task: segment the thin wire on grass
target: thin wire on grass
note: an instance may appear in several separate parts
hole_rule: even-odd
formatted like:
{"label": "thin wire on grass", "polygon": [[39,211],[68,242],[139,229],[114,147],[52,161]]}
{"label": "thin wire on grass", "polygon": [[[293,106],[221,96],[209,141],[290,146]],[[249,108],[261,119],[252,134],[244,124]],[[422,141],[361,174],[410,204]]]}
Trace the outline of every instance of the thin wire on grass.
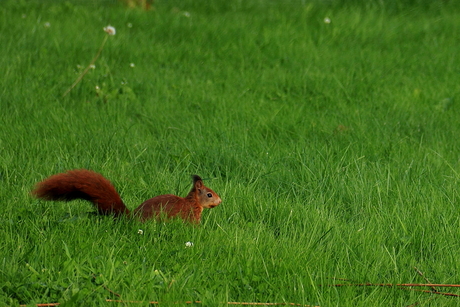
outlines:
{"label": "thin wire on grass", "polygon": [[[293,306],[314,307],[321,307],[319,306],[307,305],[295,303],[274,303],[252,302],[227,302],[223,304],[231,305],[250,306]],[[131,303],[145,303],[147,302],[140,301],[134,301],[114,300],[106,299],[107,302],[124,303],[122,304]],[[203,302],[201,301],[187,301],[183,302],[174,302],[172,303],[168,302],[168,304],[200,304]],[[152,305],[165,304],[165,302],[153,301],[148,302],[148,303]]]}
{"label": "thin wire on grass", "polygon": [[318,286],[342,287],[349,286],[354,286],[358,287],[363,286],[370,286],[391,287],[447,287],[460,288],[460,284],[446,284],[424,283],[403,283],[399,284],[383,283],[356,283],[352,284],[341,284],[321,285]]}
{"label": "thin wire on grass", "polygon": [[[436,289],[436,287],[448,287],[459,288],[460,284],[439,284],[431,283],[420,270],[416,267],[414,267],[415,270],[420,276],[424,278],[427,283],[420,284],[418,283],[389,284],[387,283],[357,283],[349,279],[341,278],[337,278],[333,277],[332,279],[337,280],[352,282],[354,283],[325,285],[325,286],[334,287],[354,286],[356,287],[369,286],[392,287],[397,287],[404,290],[421,292],[445,296],[454,297],[460,297],[460,295],[458,294],[446,292],[441,292]],[[417,287],[428,287],[432,290],[418,289]],[[419,305],[419,302],[417,302],[407,307]],[[324,286],[323,284],[318,286]],[[416,287],[416,289],[412,288]]]}
{"label": "thin wire on grass", "polygon": [[441,295],[445,296],[460,297],[460,295],[458,294],[442,292],[430,290],[416,289],[408,289],[410,290],[418,292],[428,293],[433,294]]}
{"label": "thin wire on grass", "polygon": [[[408,287],[449,287],[460,288],[460,284],[438,284],[428,283],[424,284],[410,283],[397,284],[381,283],[373,284],[375,283],[361,283],[359,284],[343,284],[321,285],[318,286],[322,286],[336,287],[355,286],[360,286],[358,287],[367,286],[394,287],[402,289],[416,291],[420,292],[440,295],[454,297],[460,297],[459,294],[445,292],[441,292],[432,290],[414,289],[405,289]],[[295,303],[274,303],[248,302],[226,302],[227,305],[254,306],[293,306],[314,307],[318,307],[320,306],[307,305]],[[144,304],[148,302],[142,301],[130,301],[118,300],[106,299],[106,302],[126,304]],[[59,306],[61,303],[47,303],[43,304],[37,304],[36,307],[52,307]],[[201,304],[201,301],[186,301],[184,302],[171,302],[171,304]],[[151,301],[147,304],[154,305],[164,304],[166,302]],[[113,294],[117,295],[116,293],[110,290],[106,287],[103,288],[110,291]],[[27,305],[19,305],[22,307]]]}
{"label": "thin wire on grass", "polygon": [[[427,283],[423,284],[411,283],[395,284],[379,283],[373,284],[375,283],[359,283],[357,284],[342,284],[324,285],[331,287],[343,287],[347,286],[356,287],[372,286],[379,287],[397,287],[403,289],[421,292],[439,295],[455,297],[460,297],[460,295],[452,293],[445,292],[441,292],[436,290],[410,289],[405,288],[412,287],[429,287],[433,289],[436,287],[443,287],[460,288],[460,284],[441,284]],[[324,286],[323,284],[318,286]]]}
{"label": "thin wire on grass", "polygon": [[[319,307],[321,306],[316,306],[300,304],[296,303],[271,303],[249,302],[226,302],[227,305],[253,306],[291,306],[314,307]],[[146,302],[144,301],[128,301],[117,299],[106,299],[106,302],[118,303],[123,304],[143,304],[147,303],[150,305],[154,305],[165,304],[165,302],[153,301]],[[201,304],[201,301],[186,301],[184,302],[168,302],[168,304]],[[47,303],[43,304],[37,304],[36,307],[55,307],[60,305],[60,303]],[[104,284],[100,285],[106,290],[115,296],[119,297],[122,296],[109,288]],[[91,278],[96,279],[95,274]],[[22,307],[27,305],[19,305]]]}
{"label": "thin wire on grass", "polygon": [[[59,303],[45,303],[41,304],[37,304],[34,306],[41,307],[53,307],[58,306],[61,304]],[[27,306],[29,305],[20,305],[18,306],[23,307]]]}
{"label": "thin wire on grass", "polygon": [[[270,303],[248,302],[228,302],[225,304],[229,305],[252,306],[292,306],[315,307],[319,307],[321,306],[306,305],[294,303]],[[142,301],[132,301],[116,300],[106,299],[106,302],[118,303],[123,304],[144,304],[148,302]],[[36,307],[52,307],[59,306],[61,303],[47,303],[43,304],[37,304]],[[201,301],[186,301],[184,302],[173,302],[167,304],[201,304]],[[165,304],[165,302],[151,301],[147,304],[154,305]],[[28,305],[19,305],[23,307]]]}
{"label": "thin wire on grass", "polygon": [[[429,282],[429,281],[420,270],[414,267],[418,274],[424,278],[428,283],[402,283],[398,284],[384,283],[345,283],[339,284],[317,285],[321,287],[325,286],[330,287],[362,287],[366,286],[383,287],[397,287],[401,289],[439,295],[454,297],[460,297],[459,294],[438,291],[435,287],[442,288],[440,287],[451,288],[460,288],[460,284],[438,284]],[[293,306],[314,307],[318,307],[320,306],[307,305],[296,303],[273,303],[265,302],[267,303],[257,302],[227,302],[223,304],[229,305],[252,306]],[[107,302],[126,304],[143,304],[147,303],[153,305],[165,304],[165,302],[155,301],[146,302],[144,301],[126,301],[118,299],[115,300],[111,299],[106,299]],[[201,304],[201,301],[184,301],[182,302],[168,302],[168,304]],[[37,304],[38,307],[52,307],[59,306],[61,303],[49,303],[45,304]],[[119,298],[121,295],[109,289],[106,285],[102,284],[103,288]],[[432,290],[418,289],[411,289],[414,287],[428,287]],[[349,281],[349,279],[339,278],[332,278],[336,280]],[[21,307],[27,305],[20,305]],[[94,274],[92,278],[95,278]],[[411,306],[418,305],[417,304]]]}
{"label": "thin wire on grass", "polygon": [[[295,303],[270,303],[248,302],[226,302],[227,305],[253,306],[292,306],[315,307],[320,307],[318,306],[307,305]],[[118,299],[113,300],[111,299],[106,299],[106,302],[123,303],[123,304],[130,303],[148,303],[141,301],[126,301]],[[186,301],[184,302],[174,302],[171,304],[201,304],[201,301]],[[118,297],[122,296],[109,288],[104,284],[100,285],[112,294]],[[147,304],[154,305],[164,304],[166,302],[151,301]],[[93,279],[97,278],[93,274]]]}

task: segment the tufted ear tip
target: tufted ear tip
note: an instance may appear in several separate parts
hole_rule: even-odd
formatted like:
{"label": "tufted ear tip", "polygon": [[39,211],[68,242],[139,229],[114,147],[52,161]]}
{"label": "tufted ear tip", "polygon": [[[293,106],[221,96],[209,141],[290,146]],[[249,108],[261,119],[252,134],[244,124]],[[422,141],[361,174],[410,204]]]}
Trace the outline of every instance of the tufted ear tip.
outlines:
{"label": "tufted ear tip", "polygon": [[203,183],[201,177],[197,175],[192,175],[193,183],[194,188],[199,189],[201,189],[203,187]]}
{"label": "tufted ear tip", "polygon": [[201,177],[197,175],[192,175],[192,179],[194,184],[198,181],[202,181]]}

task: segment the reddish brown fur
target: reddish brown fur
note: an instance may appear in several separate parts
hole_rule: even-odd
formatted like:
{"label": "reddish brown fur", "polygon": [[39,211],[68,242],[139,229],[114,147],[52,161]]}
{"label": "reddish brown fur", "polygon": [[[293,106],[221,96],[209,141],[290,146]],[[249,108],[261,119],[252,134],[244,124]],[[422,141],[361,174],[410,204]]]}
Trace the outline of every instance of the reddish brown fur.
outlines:
{"label": "reddish brown fur", "polygon": [[[36,188],[31,192],[35,197],[47,200],[68,201],[76,199],[83,199],[92,202],[98,210],[99,214],[105,215],[110,214],[117,216],[126,215],[130,213],[117,192],[111,182],[99,174],[88,170],[74,170],[54,175],[37,184]],[[169,194],[154,197],[141,204],[138,208],[134,210],[134,214],[144,221],[153,218],[159,219],[163,215],[169,218],[178,217],[190,222],[199,223],[203,208],[213,208],[221,203],[220,197],[213,191],[205,186],[199,176],[193,175],[193,186],[188,195],[184,198]]]}
{"label": "reddish brown fur", "polygon": [[169,218],[174,217],[180,217],[184,220],[187,220],[191,222],[199,222],[203,207],[194,202],[184,198],[169,194],[170,195],[162,195],[150,199],[141,204],[138,208],[134,210],[134,214],[139,214],[141,219],[142,220],[146,220],[154,217],[160,219],[163,214]]}

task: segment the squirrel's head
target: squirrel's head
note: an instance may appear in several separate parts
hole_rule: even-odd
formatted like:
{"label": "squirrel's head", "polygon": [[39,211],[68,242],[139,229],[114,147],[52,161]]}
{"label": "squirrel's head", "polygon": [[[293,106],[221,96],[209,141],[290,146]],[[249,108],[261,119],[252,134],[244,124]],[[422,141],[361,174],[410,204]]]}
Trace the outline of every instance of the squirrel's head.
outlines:
{"label": "squirrel's head", "polygon": [[193,182],[193,186],[192,190],[194,190],[196,194],[196,197],[203,208],[213,208],[219,205],[222,201],[218,194],[209,188],[204,185],[200,176],[196,175],[192,175]]}

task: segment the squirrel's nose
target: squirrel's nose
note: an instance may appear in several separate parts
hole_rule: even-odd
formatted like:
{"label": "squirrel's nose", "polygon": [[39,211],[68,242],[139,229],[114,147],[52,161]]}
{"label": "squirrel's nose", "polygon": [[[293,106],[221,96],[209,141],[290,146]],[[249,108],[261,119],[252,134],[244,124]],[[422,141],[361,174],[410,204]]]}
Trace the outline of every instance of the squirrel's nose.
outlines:
{"label": "squirrel's nose", "polygon": [[221,198],[220,198],[216,200],[215,204],[210,205],[210,208],[213,208],[217,206],[222,202]]}

